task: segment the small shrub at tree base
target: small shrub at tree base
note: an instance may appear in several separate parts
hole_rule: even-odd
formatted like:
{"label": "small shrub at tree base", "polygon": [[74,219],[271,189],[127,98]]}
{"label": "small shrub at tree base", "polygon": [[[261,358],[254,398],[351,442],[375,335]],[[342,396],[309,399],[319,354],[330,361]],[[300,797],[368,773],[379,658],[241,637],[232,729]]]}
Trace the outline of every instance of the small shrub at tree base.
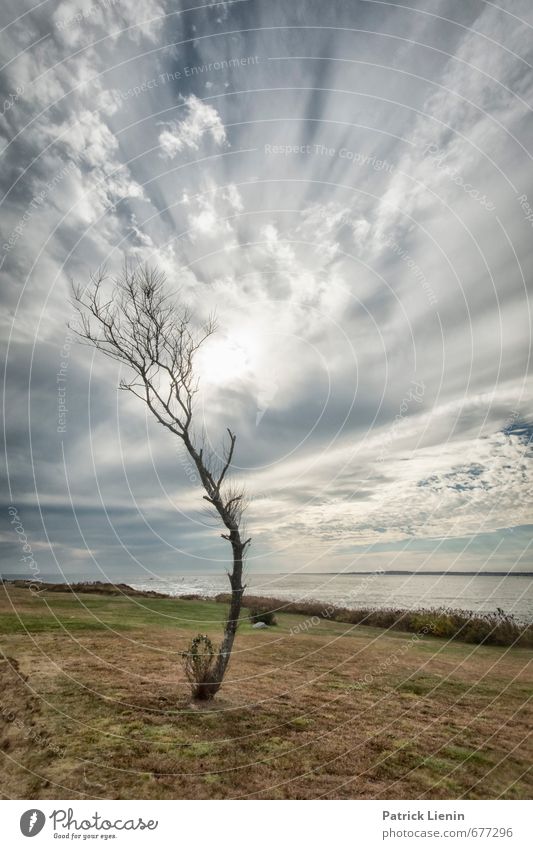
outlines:
{"label": "small shrub at tree base", "polygon": [[199,699],[210,699],[212,691],[212,675],[215,656],[215,650],[211,640],[207,635],[198,634],[191,642],[187,651],[182,652],[185,674],[190,683],[193,697]]}
{"label": "small shrub at tree base", "polygon": [[249,614],[250,621],[254,624],[261,622],[269,626],[273,626],[277,625],[276,617],[273,611],[262,608],[252,607]]}

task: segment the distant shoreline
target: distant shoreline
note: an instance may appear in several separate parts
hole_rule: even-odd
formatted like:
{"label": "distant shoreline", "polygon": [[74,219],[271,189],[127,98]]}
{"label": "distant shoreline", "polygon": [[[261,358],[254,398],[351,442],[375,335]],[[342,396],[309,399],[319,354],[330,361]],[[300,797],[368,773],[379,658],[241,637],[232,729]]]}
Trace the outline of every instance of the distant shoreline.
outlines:
{"label": "distant shoreline", "polygon": [[457,576],[480,577],[533,577],[533,572],[511,572],[495,571],[485,572],[463,571],[437,571],[385,570],[381,572],[375,571],[341,572],[312,572],[300,573],[307,575],[323,575],[346,576],[374,575],[379,577],[400,576],[440,576],[453,577]]}
{"label": "distant shoreline", "polygon": [[[381,571],[371,570],[364,571],[334,572],[300,572],[291,573],[283,572],[257,573],[263,575],[285,577],[310,576],[353,577],[365,576],[384,577],[419,576],[432,577],[510,577],[533,578],[533,571],[523,572],[515,572],[493,571],[488,572],[460,571],[440,571],[388,570]],[[98,581],[97,577],[72,576],[63,578],[49,575],[44,575],[40,578],[30,575],[8,573],[0,576],[0,581],[11,582],[15,580],[22,581],[29,581],[49,583],[81,583]],[[206,576],[217,575],[218,573],[187,572],[167,577],[171,580],[177,577]],[[126,581],[135,581],[143,576],[130,576]],[[166,580],[166,576],[161,576],[161,580]]]}

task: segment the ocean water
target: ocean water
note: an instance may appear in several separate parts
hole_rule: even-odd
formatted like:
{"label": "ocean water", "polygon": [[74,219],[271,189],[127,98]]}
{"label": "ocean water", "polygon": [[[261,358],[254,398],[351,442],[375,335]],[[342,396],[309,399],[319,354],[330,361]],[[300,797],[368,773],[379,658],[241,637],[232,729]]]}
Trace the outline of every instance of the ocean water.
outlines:
{"label": "ocean water", "polygon": [[[533,622],[533,577],[441,575],[400,575],[270,574],[251,574],[245,577],[248,593],[288,600],[315,600],[351,608],[366,607],[379,608],[394,607],[410,609],[420,607],[445,607],[482,612],[491,612],[499,608],[525,622]],[[157,579],[145,579],[133,578],[127,582],[133,587],[176,595],[197,594],[209,597],[230,590],[226,574],[203,575],[196,573]]]}

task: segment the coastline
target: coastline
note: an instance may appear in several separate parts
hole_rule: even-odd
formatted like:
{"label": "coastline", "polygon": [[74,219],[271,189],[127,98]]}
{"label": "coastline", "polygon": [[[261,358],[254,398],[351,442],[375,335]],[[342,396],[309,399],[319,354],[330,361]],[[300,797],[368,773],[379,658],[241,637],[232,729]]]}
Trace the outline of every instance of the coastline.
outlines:
{"label": "coastline", "polygon": [[[493,612],[484,613],[441,607],[422,607],[411,609],[399,607],[363,607],[351,608],[316,600],[297,601],[267,596],[258,596],[250,593],[243,596],[244,611],[252,609],[275,614],[291,614],[306,617],[307,628],[312,627],[322,619],[354,626],[361,625],[387,631],[398,631],[417,634],[422,633],[445,639],[477,644],[523,647],[533,647],[533,623],[524,622],[500,609]],[[48,583],[32,580],[4,581],[3,585],[11,585],[18,589],[27,589],[37,596],[47,592],[97,595],[169,600],[177,602],[229,603],[230,597],[229,593],[219,593],[214,596],[191,593],[176,595],[149,590],[137,589],[125,583],[114,584],[109,582]]]}

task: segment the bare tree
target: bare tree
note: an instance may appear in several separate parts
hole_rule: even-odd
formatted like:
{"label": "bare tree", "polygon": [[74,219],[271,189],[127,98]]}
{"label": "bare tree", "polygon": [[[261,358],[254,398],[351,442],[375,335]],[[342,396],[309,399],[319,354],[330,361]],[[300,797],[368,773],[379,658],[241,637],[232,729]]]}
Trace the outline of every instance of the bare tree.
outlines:
{"label": "bare tree", "polygon": [[112,289],[108,297],[104,293],[106,275],[103,270],[92,276],[87,288],[73,287],[73,300],[79,318],[73,329],[82,341],[128,367],[133,374],[132,379],[120,381],[120,388],[130,392],[145,403],[158,422],[180,440],[196,466],[205,492],[204,498],[216,512],[225,529],[221,536],[230,542],[232,550],[232,568],[228,575],[231,587],[231,600],[222,641],[208,677],[195,691],[198,698],[211,699],[220,687],[230,658],[241,609],[244,587],[242,580],[245,553],[251,541],[243,538],[244,491],[228,483],[228,474],[235,450],[236,436],[229,428],[220,459],[208,449],[206,438],[195,434],[193,404],[199,385],[194,366],[195,356],[203,343],[217,330],[213,318],[196,330],[189,310],[181,307],[165,290],[165,277],[161,272],[147,267],[134,267],[126,264],[121,274],[112,280]]}

